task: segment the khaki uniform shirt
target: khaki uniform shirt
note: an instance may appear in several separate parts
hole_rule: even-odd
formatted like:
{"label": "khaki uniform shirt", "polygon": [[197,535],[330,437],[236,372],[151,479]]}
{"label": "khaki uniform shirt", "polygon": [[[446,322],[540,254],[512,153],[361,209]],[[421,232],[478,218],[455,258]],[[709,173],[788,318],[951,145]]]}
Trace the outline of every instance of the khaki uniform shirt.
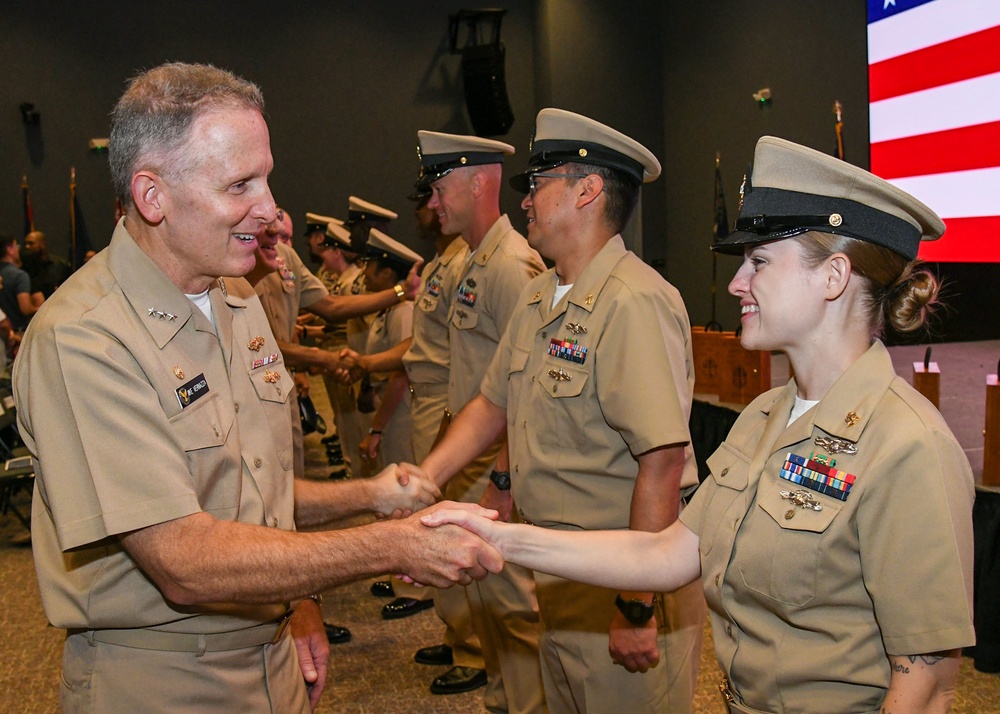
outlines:
{"label": "khaki uniform shirt", "polygon": [[[718,662],[744,704],[762,711],[815,714],[877,711],[891,682],[888,656],[930,653],[973,644],[972,603],[972,511],[974,484],[969,462],[937,410],[894,372],[887,350],[878,341],[845,372],[815,407],[785,428],[797,389],[795,382],[761,395],[745,409],[724,443],[708,461],[711,473],[680,518],[699,538],[703,584],[711,614]],[[800,484],[780,477],[788,454],[808,458],[813,454],[844,474],[822,486]],[[835,497],[853,480],[845,500]]]}
{"label": "khaki uniform shirt", "polygon": [[32,518],[33,549],[44,609],[53,626],[68,628],[154,628],[177,632],[209,633],[239,629],[271,620],[285,611],[287,605],[253,606],[179,607],[168,602],[123,549],[116,535],[205,511],[215,518],[293,530],[292,441],[286,401],[293,388],[256,295],[245,280],[234,281],[226,294],[220,281],[209,292],[216,328],[138,247],[120,222],[109,247],[71,277],[37,314],[22,344],[14,376],[19,427],[27,445],[38,460]]}
{"label": "khaki uniform shirt", "polygon": [[[377,466],[381,468],[390,463],[415,462],[412,440],[412,425],[409,394],[405,393],[382,428],[382,436]],[[373,321],[369,331],[366,354],[375,354],[389,349],[411,335],[414,306],[412,302],[408,301],[396,305],[378,314]],[[370,378],[372,386],[376,394],[376,402],[381,403],[391,372],[373,373]]]}
{"label": "khaki uniform shirt", "polygon": [[413,318],[413,342],[402,359],[410,382],[416,384],[447,384],[449,377],[450,349],[448,321],[448,313],[455,294],[460,271],[464,269],[464,261],[468,254],[468,245],[460,238],[456,238],[446,248],[443,254],[437,256],[424,267],[421,276],[421,291],[415,303]]}
{"label": "khaki uniform shirt", "polygon": [[462,272],[448,316],[451,357],[448,398],[449,409],[456,413],[479,393],[483,376],[512,315],[521,291],[531,278],[544,270],[541,258],[513,228],[504,214],[490,229]]}
{"label": "khaki uniform shirt", "polygon": [[[279,242],[276,246],[278,257],[278,269],[261,280],[254,287],[267,316],[276,340],[291,343],[296,342],[294,335],[297,317],[301,308],[306,308],[327,296],[329,292],[320,279],[315,276],[302,262],[295,250]],[[231,283],[233,279],[228,279],[226,283]]]}
{"label": "khaki uniform shirt", "polygon": [[[351,265],[341,274],[327,274],[324,268],[316,274],[320,276],[331,295],[355,295],[363,292],[363,272],[359,265]],[[347,330],[345,322],[327,322],[321,344],[328,349],[343,347],[347,345]]]}
{"label": "khaki uniform shirt", "polygon": [[[690,442],[688,423],[693,387],[693,366],[688,315],[678,291],[627,249],[618,235],[606,244],[555,308],[551,307],[557,281],[554,269],[534,278],[521,294],[516,311],[481,387],[488,400],[506,409],[513,497],[525,519],[540,526],[592,529],[628,528],[637,465],[636,456],[659,446]],[[689,445],[682,486],[697,484],[697,468]]]}

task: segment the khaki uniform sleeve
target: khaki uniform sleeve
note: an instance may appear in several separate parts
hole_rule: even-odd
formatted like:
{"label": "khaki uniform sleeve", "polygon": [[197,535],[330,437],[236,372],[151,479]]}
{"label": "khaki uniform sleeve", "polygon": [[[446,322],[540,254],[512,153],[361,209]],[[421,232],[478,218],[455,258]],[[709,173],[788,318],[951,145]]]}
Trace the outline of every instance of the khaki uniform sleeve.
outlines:
{"label": "khaki uniform sleeve", "polygon": [[972,540],[971,519],[974,491],[970,469],[961,448],[950,436],[934,430],[921,439],[908,439],[886,457],[884,478],[873,480],[857,512],[862,568],[866,587],[871,596],[888,655],[923,654],[969,645],[974,641],[972,622]]}
{"label": "khaki uniform sleeve", "polygon": [[668,444],[685,444],[690,441],[687,420],[674,375],[679,370],[686,384],[684,340],[665,296],[661,292],[648,291],[639,293],[624,292],[620,298],[621,302],[606,326],[597,348],[596,375],[601,408],[609,425],[620,433],[634,456]]}
{"label": "khaki uniform sleeve", "polygon": [[321,280],[306,267],[295,251],[290,251],[291,267],[301,285],[300,302],[299,308],[305,308],[328,296],[329,292]]}
{"label": "khaki uniform sleeve", "polygon": [[508,324],[508,328],[505,332],[492,359],[481,386],[481,393],[492,403],[506,410],[508,399],[508,377],[512,350],[513,334],[516,330],[516,324]]}

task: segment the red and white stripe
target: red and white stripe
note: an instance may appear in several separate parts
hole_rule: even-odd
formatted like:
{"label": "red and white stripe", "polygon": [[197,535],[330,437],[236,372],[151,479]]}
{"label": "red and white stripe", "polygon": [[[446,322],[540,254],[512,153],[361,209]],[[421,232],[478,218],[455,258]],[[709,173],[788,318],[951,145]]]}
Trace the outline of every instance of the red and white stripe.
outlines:
{"label": "red and white stripe", "polygon": [[920,256],[926,260],[952,262],[1000,262],[1000,0],[935,0],[868,25],[871,162],[872,172],[888,180],[927,204],[944,219],[948,230],[941,240],[922,244]]}

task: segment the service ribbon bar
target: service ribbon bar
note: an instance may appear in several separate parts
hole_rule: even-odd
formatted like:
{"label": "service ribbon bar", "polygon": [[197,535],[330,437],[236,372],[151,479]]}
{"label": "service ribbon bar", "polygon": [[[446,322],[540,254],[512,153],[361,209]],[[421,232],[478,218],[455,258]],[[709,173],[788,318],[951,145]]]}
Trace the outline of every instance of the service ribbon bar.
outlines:
{"label": "service ribbon bar", "polygon": [[811,458],[804,457],[790,452],[787,456],[780,473],[781,478],[806,487],[845,502],[855,481],[855,476],[846,472],[821,463]]}
{"label": "service ribbon bar", "polygon": [[584,346],[580,346],[577,340],[560,340],[556,338],[551,338],[548,354],[554,356],[576,363],[581,364],[585,362],[587,356],[588,348]]}

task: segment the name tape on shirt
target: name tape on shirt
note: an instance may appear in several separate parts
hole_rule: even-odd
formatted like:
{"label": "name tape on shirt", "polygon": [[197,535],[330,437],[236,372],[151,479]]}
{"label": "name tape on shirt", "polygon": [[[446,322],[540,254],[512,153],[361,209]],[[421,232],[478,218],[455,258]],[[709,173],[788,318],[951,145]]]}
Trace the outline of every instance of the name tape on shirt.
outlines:
{"label": "name tape on shirt", "polygon": [[183,410],[205,395],[210,392],[205,375],[202,373],[175,390],[178,401]]}

